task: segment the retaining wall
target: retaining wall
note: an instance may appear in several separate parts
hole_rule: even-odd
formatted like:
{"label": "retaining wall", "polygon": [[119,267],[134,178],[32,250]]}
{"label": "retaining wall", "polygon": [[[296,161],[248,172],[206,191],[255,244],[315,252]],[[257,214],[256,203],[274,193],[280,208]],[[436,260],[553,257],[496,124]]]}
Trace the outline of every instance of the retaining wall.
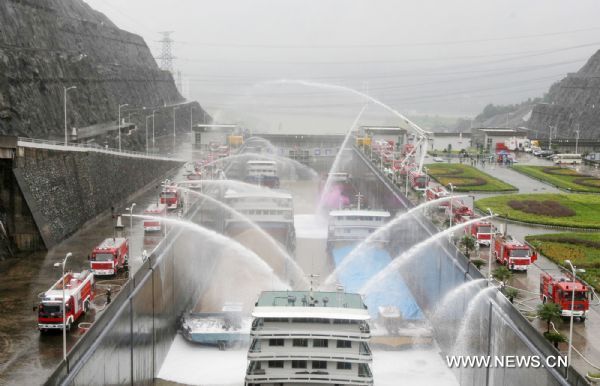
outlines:
{"label": "retaining wall", "polygon": [[49,248],[75,232],[87,222],[137,191],[180,164],[174,161],[165,161],[142,159],[91,152],[65,152],[45,149],[19,148],[14,174],[46,247]]}

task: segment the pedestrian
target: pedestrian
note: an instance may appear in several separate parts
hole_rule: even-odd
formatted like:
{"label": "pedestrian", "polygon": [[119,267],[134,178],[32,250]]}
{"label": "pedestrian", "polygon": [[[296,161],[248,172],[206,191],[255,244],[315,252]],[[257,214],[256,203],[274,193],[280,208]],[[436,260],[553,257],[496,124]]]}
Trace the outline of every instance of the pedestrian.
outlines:
{"label": "pedestrian", "polygon": [[109,287],[106,292],[106,303],[107,305],[111,303],[111,291],[110,287]]}

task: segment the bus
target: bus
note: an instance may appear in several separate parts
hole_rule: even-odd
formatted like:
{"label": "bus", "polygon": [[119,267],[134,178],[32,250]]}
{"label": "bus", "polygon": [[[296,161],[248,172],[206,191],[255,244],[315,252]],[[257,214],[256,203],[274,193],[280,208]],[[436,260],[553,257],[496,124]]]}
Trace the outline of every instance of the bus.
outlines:
{"label": "bus", "polygon": [[553,158],[555,164],[559,165],[562,164],[580,164],[582,163],[582,159],[581,154],[556,154]]}

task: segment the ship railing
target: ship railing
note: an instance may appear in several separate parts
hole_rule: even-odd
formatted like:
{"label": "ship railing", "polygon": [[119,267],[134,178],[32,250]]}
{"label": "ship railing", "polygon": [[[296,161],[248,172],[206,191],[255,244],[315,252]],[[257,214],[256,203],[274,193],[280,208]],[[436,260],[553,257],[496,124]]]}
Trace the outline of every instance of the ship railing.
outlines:
{"label": "ship railing", "polygon": [[365,356],[372,356],[372,353],[369,346],[366,343],[362,342],[361,342],[359,346],[359,354]]}

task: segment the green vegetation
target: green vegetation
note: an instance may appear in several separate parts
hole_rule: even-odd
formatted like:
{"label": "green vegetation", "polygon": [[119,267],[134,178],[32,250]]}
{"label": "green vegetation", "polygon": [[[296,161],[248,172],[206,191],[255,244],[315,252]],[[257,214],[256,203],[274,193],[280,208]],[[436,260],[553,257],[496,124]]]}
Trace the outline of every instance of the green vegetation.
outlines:
{"label": "green vegetation", "polygon": [[546,334],[550,333],[550,328],[551,324],[559,324],[562,320],[561,313],[561,309],[559,305],[555,303],[545,303],[543,304],[539,304],[537,310],[537,315],[539,319],[547,323],[547,329]]}
{"label": "green vegetation", "polygon": [[541,180],[560,188],[576,192],[589,192],[600,193],[600,178],[580,173],[575,170],[569,168],[557,167],[531,166],[525,165],[516,165],[511,168],[517,171],[527,175]]}
{"label": "green vegetation", "polygon": [[491,176],[471,166],[462,164],[428,164],[427,166],[429,175],[442,185],[447,186],[452,182],[455,191],[475,191],[492,192],[517,191],[517,188]]}
{"label": "green vegetation", "polygon": [[526,240],[545,256],[554,262],[564,266],[564,261],[568,259],[577,267],[585,269],[586,272],[579,274],[582,278],[600,292],[600,233],[583,233],[569,232],[567,233],[533,235],[527,236]]}
{"label": "green vegetation", "polygon": [[[517,195],[510,195],[496,196],[477,200],[474,205],[480,210],[486,212],[489,207],[501,216],[510,219],[530,223],[579,228],[600,228],[600,196],[585,194],[519,194]],[[549,206],[553,210],[548,210]]]}

